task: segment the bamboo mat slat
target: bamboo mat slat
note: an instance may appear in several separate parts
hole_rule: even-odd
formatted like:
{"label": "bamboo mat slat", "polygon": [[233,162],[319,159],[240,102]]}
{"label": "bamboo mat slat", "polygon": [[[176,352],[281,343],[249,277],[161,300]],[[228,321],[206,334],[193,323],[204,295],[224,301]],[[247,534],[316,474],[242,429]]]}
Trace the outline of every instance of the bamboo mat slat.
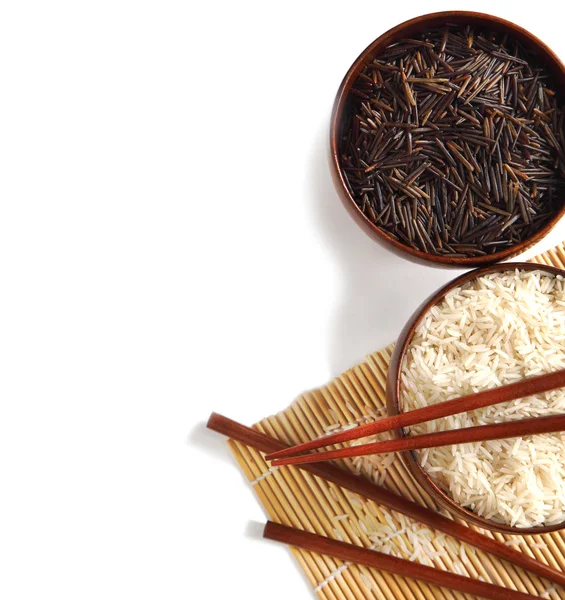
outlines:
{"label": "bamboo mat slat", "polygon": [[[369,535],[381,524],[390,524],[399,532],[414,521],[294,467],[270,468],[261,452],[230,440],[229,445],[236,459],[270,517],[274,521],[369,548],[382,549],[382,541],[374,542]],[[256,424],[255,428],[286,443],[299,443],[354,424],[365,423],[382,415],[385,410],[385,396],[386,374],[393,345],[367,356],[364,362],[351,368],[322,388],[306,392],[294,400],[287,409]],[[337,560],[333,558],[292,548],[292,552],[319,598],[327,600],[473,600],[475,597]],[[437,555],[427,564],[553,600],[565,600],[565,588],[554,587],[550,582],[440,533],[428,530]],[[508,536],[481,531],[561,570],[565,570],[565,533],[558,532],[541,536]],[[439,510],[431,498],[417,486],[399,458],[395,457],[391,465],[384,468],[378,462],[370,472],[362,471],[361,475],[394,492],[435,510]],[[552,250],[533,258],[531,262],[565,268],[565,242]],[[415,548],[408,535],[404,533],[389,541],[390,551],[409,558]],[[338,462],[342,467],[357,472],[362,464],[349,459]]]}

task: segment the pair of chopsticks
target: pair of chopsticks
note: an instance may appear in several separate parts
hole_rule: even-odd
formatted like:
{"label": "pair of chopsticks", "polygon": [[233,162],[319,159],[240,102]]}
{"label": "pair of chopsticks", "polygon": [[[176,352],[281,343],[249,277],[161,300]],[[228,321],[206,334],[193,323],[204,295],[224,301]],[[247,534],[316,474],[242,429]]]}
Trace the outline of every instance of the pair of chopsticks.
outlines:
{"label": "pair of chopsticks", "polygon": [[524,379],[518,382],[461,397],[453,400],[440,403],[381,419],[376,422],[337,433],[268,454],[265,459],[272,461],[272,466],[295,465],[376,454],[414,450],[458,444],[565,431],[565,415],[560,415],[525,419],[521,420],[406,437],[394,440],[365,444],[359,446],[304,454],[302,453],[320,448],[437,419],[478,409],[560,388],[565,386],[565,369],[551,373]]}
{"label": "pair of chopsticks", "polygon": [[[298,468],[405,515],[428,526],[548,579],[565,587],[565,573],[560,571],[475,530],[454,521],[405,498],[395,494],[335,465],[325,463],[298,465]],[[532,596],[449,573],[442,570],[395,558],[348,544],[339,542],[283,526],[268,523],[264,536],[309,550],[327,554],[346,560],[434,583],[457,590],[476,594],[497,600],[519,600],[532,599]],[[207,424],[208,428],[264,453],[279,451],[289,447],[278,440],[213,412]]]}

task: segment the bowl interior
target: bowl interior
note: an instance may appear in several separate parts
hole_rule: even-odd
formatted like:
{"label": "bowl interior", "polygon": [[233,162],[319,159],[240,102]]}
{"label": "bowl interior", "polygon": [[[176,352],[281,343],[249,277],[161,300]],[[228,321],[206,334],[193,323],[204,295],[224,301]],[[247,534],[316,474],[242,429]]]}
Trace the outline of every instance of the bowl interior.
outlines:
{"label": "bowl interior", "polygon": [[358,207],[351,193],[341,168],[339,152],[339,142],[341,138],[344,112],[347,106],[350,91],[358,76],[368,64],[390,44],[397,40],[441,26],[447,23],[477,25],[492,31],[506,33],[521,42],[541,63],[545,64],[552,76],[554,88],[564,103],[565,99],[565,67],[555,53],[538,38],[526,30],[508,21],[489,15],[468,11],[447,11],[425,15],[409,20],[384,33],[363,51],[350,68],[342,82],[335,99],[331,120],[330,135],[330,157],[334,181],[343,202],[354,219],[373,239],[384,243],[402,254],[411,256],[413,260],[442,264],[446,266],[465,267],[473,267],[486,265],[508,259],[523,252],[544,238],[565,213],[565,202],[552,218],[538,231],[519,243],[498,252],[484,256],[470,257],[451,257],[447,255],[433,255],[410,247],[395,239],[372,222]]}
{"label": "bowl interior", "polygon": [[[386,393],[388,415],[394,415],[399,414],[400,376],[402,365],[408,348],[413,338],[415,330],[429,310],[444,298],[448,292],[478,277],[491,273],[517,269],[531,271],[540,270],[553,275],[560,275],[565,277],[565,271],[555,267],[530,263],[522,263],[514,262],[501,265],[493,265],[471,271],[453,280],[444,286],[429,298],[418,308],[401,333],[395,347],[389,368],[388,375]],[[546,526],[525,528],[521,527],[515,527],[484,518],[457,503],[429,477],[428,473],[420,465],[415,453],[411,451],[402,453],[402,457],[407,467],[416,480],[431,496],[439,504],[453,514],[462,518],[466,521],[487,529],[512,534],[535,534],[552,532],[565,528],[565,522]],[[394,430],[394,436],[398,438],[406,436],[402,429]]]}

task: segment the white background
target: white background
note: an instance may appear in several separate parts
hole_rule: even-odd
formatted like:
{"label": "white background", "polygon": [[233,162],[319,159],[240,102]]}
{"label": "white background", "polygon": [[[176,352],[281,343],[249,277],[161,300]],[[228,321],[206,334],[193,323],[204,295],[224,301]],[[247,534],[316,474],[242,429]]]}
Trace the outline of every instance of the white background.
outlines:
{"label": "white background", "polygon": [[[0,598],[135,599],[242,598],[253,600],[314,597],[285,548],[258,540],[256,523],[264,520],[262,509],[220,439],[202,428],[212,409],[248,424],[285,407],[301,391],[321,384],[392,340],[421,300],[456,273],[413,265],[382,250],[359,230],[339,203],[329,178],[326,156],[329,113],[338,84],[353,60],[374,38],[403,20],[433,10],[461,8],[490,11],[525,26],[565,57],[562,21],[549,9],[513,2],[295,2],[176,2],[168,1],[2,2],[0,9],[0,571]],[[545,246],[565,237],[562,227]]]}

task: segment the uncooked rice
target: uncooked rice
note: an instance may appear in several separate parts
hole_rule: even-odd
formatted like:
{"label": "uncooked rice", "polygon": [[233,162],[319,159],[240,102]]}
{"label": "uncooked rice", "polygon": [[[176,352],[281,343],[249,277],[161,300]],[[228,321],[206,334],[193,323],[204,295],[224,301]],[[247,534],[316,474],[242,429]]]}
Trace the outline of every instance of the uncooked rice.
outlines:
{"label": "uncooked rice", "polygon": [[460,548],[464,545],[457,540],[432,530],[419,522],[405,515],[368,501],[359,497],[359,505],[362,509],[363,516],[352,517],[347,523],[352,526],[366,547],[393,556],[426,565],[448,570],[458,569],[468,576],[472,573],[472,564],[468,556],[476,554],[475,548],[467,545],[464,552]]}
{"label": "uncooked rice", "polygon": [[[565,283],[562,277],[541,270],[529,271],[519,269],[482,276],[451,291],[425,315],[417,327],[402,364],[400,402],[402,410],[411,410],[486,389],[514,382],[523,378],[565,368]],[[417,452],[420,463],[434,481],[458,503],[483,517],[512,526],[527,527],[556,524],[565,520],[565,437],[558,433],[441,447]],[[565,409],[565,390],[554,391],[413,426],[407,429],[408,434],[419,434],[563,413]]]}

